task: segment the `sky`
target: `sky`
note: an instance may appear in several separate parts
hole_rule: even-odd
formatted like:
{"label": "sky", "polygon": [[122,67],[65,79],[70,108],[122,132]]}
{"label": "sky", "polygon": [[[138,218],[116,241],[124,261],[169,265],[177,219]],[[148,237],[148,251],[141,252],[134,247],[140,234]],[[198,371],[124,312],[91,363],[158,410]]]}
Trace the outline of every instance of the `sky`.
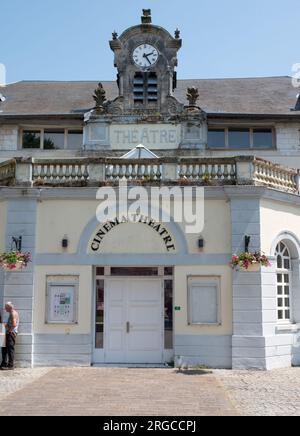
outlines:
{"label": "sky", "polygon": [[108,43],[114,30],[120,33],[129,27],[140,23],[141,12],[143,8],[152,8],[153,23],[164,27],[172,33],[179,27],[184,44],[179,54],[178,78],[182,79],[205,78],[249,77],[291,75],[292,65],[300,62],[299,28],[300,6],[299,0],[124,0],[0,0],[0,64],[5,64],[8,83],[25,80],[115,80],[116,72],[113,66],[113,56]]}

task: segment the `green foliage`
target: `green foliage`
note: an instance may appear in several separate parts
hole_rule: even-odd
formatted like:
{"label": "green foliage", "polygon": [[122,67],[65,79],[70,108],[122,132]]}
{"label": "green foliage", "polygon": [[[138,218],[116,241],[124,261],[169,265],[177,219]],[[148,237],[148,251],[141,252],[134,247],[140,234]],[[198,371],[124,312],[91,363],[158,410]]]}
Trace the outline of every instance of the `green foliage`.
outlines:
{"label": "green foliage", "polygon": [[249,252],[244,252],[237,255],[233,255],[231,261],[230,265],[233,269],[237,270],[241,269],[248,270],[251,265],[259,265],[267,267],[271,266],[270,262],[267,256],[264,254],[260,252],[251,253]]}
{"label": "green foliage", "polygon": [[24,149],[35,149],[40,148],[40,134],[37,132],[24,132],[23,135],[23,143],[22,145]]}
{"label": "green foliage", "polygon": [[0,258],[0,267],[1,267],[8,270],[14,270],[26,267],[31,260],[31,255],[30,253],[26,253],[20,252],[13,251],[9,252],[1,253]]}

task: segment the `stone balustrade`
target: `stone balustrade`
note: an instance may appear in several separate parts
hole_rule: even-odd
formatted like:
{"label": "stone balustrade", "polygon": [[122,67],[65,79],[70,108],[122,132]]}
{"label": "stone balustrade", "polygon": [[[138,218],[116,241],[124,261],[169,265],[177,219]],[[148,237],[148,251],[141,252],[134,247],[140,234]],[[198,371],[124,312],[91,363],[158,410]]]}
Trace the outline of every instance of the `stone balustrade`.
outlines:
{"label": "stone balustrade", "polygon": [[299,172],[293,169],[286,168],[264,160],[260,159],[254,159],[253,163],[254,169],[253,180],[256,185],[260,184],[269,186],[276,189],[293,193],[299,193],[298,181],[299,177]]}
{"label": "stone balustrade", "polygon": [[23,186],[99,186],[105,184],[114,184],[122,180],[126,180],[131,183],[148,183],[194,184],[213,186],[228,185],[247,185],[264,186],[290,193],[299,194],[299,171],[281,166],[252,156],[241,156],[230,158],[178,158],[166,157],[155,159],[142,159],[138,160],[115,158],[85,158],[63,159],[27,159],[17,158],[0,164],[0,186],[16,185]]}
{"label": "stone balustrade", "polygon": [[0,186],[11,184],[15,182],[16,166],[16,162],[15,160],[12,160],[1,163],[0,164]]}
{"label": "stone balustrade", "polygon": [[113,162],[108,161],[105,167],[105,180],[110,181],[117,181],[125,179],[128,181],[142,180],[151,182],[152,181],[161,181],[162,175],[162,167],[159,163],[158,165],[156,160],[151,160],[149,163],[149,159],[145,160],[132,161],[128,161],[124,159],[117,160],[113,160]]}
{"label": "stone balustrade", "polygon": [[180,179],[186,179],[190,181],[198,181],[215,182],[228,183],[236,181],[236,163],[234,159],[227,159],[224,158],[220,159],[182,159],[179,165],[179,175]]}
{"label": "stone balustrade", "polygon": [[33,164],[33,182],[35,185],[40,184],[54,185],[69,184],[86,184],[89,178],[88,163],[86,160],[59,161],[60,162],[48,160],[35,160]]}

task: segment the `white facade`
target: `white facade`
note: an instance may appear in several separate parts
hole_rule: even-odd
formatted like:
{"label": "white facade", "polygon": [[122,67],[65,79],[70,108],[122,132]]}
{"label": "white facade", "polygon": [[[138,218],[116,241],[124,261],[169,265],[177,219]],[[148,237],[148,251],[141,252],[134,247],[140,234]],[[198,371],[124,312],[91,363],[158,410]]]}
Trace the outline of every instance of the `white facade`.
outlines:
{"label": "white facade", "polygon": [[[32,253],[33,261],[25,270],[12,272],[0,270],[0,302],[12,301],[21,315],[20,333],[18,337],[17,360],[23,365],[163,364],[179,359],[193,365],[199,364],[217,368],[249,368],[268,369],[300,364],[299,340],[300,322],[300,207],[299,184],[300,154],[300,112],[292,109],[296,101],[288,78],[238,79],[227,82],[222,110],[218,110],[220,84],[215,81],[195,81],[200,93],[199,101],[186,101],[181,90],[194,85],[192,81],[176,84],[174,73],[177,65],[176,56],[181,44],[178,34],[174,38],[166,31],[149,23],[126,30],[120,37],[115,35],[110,43],[119,72],[119,87],[110,83],[104,84],[108,100],[101,99],[102,87],[98,88],[95,108],[92,94],[98,83],[60,83],[22,82],[8,86],[2,93],[9,97],[0,107],[0,252],[10,251],[13,237],[22,237],[22,250]],[[204,227],[202,233],[188,234],[183,223],[158,221],[150,215],[136,223],[97,222],[96,211],[101,201],[96,199],[98,187],[111,187],[117,192],[119,179],[137,187],[204,187]],[[245,251],[245,236],[250,237],[249,251],[262,251],[270,258],[271,267],[252,268],[248,271],[233,271],[229,265],[232,255]],[[162,57],[149,70],[140,72],[130,59],[133,49],[143,41],[158,47]],[[141,143],[155,154],[148,159],[120,159]],[[278,258],[278,247],[287,253],[283,266]],[[232,88],[241,92],[234,104],[230,99]],[[281,102],[272,90],[281,89]],[[172,61],[167,71],[166,59]]]}

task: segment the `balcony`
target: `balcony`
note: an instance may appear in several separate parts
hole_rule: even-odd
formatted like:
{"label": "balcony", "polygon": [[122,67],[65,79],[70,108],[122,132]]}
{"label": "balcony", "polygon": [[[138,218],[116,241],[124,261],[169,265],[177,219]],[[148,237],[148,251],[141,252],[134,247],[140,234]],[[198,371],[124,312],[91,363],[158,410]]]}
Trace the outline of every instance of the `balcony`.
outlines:
{"label": "balcony", "polygon": [[191,185],[208,186],[241,185],[263,186],[275,189],[280,191],[299,195],[300,184],[299,171],[281,166],[252,156],[223,158],[174,158],[140,159],[100,158],[65,159],[28,159],[18,158],[7,161],[0,164],[0,186],[13,186],[36,187],[40,186],[59,187],[74,187],[116,185],[122,180],[126,180],[129,184],[146,185]]}

